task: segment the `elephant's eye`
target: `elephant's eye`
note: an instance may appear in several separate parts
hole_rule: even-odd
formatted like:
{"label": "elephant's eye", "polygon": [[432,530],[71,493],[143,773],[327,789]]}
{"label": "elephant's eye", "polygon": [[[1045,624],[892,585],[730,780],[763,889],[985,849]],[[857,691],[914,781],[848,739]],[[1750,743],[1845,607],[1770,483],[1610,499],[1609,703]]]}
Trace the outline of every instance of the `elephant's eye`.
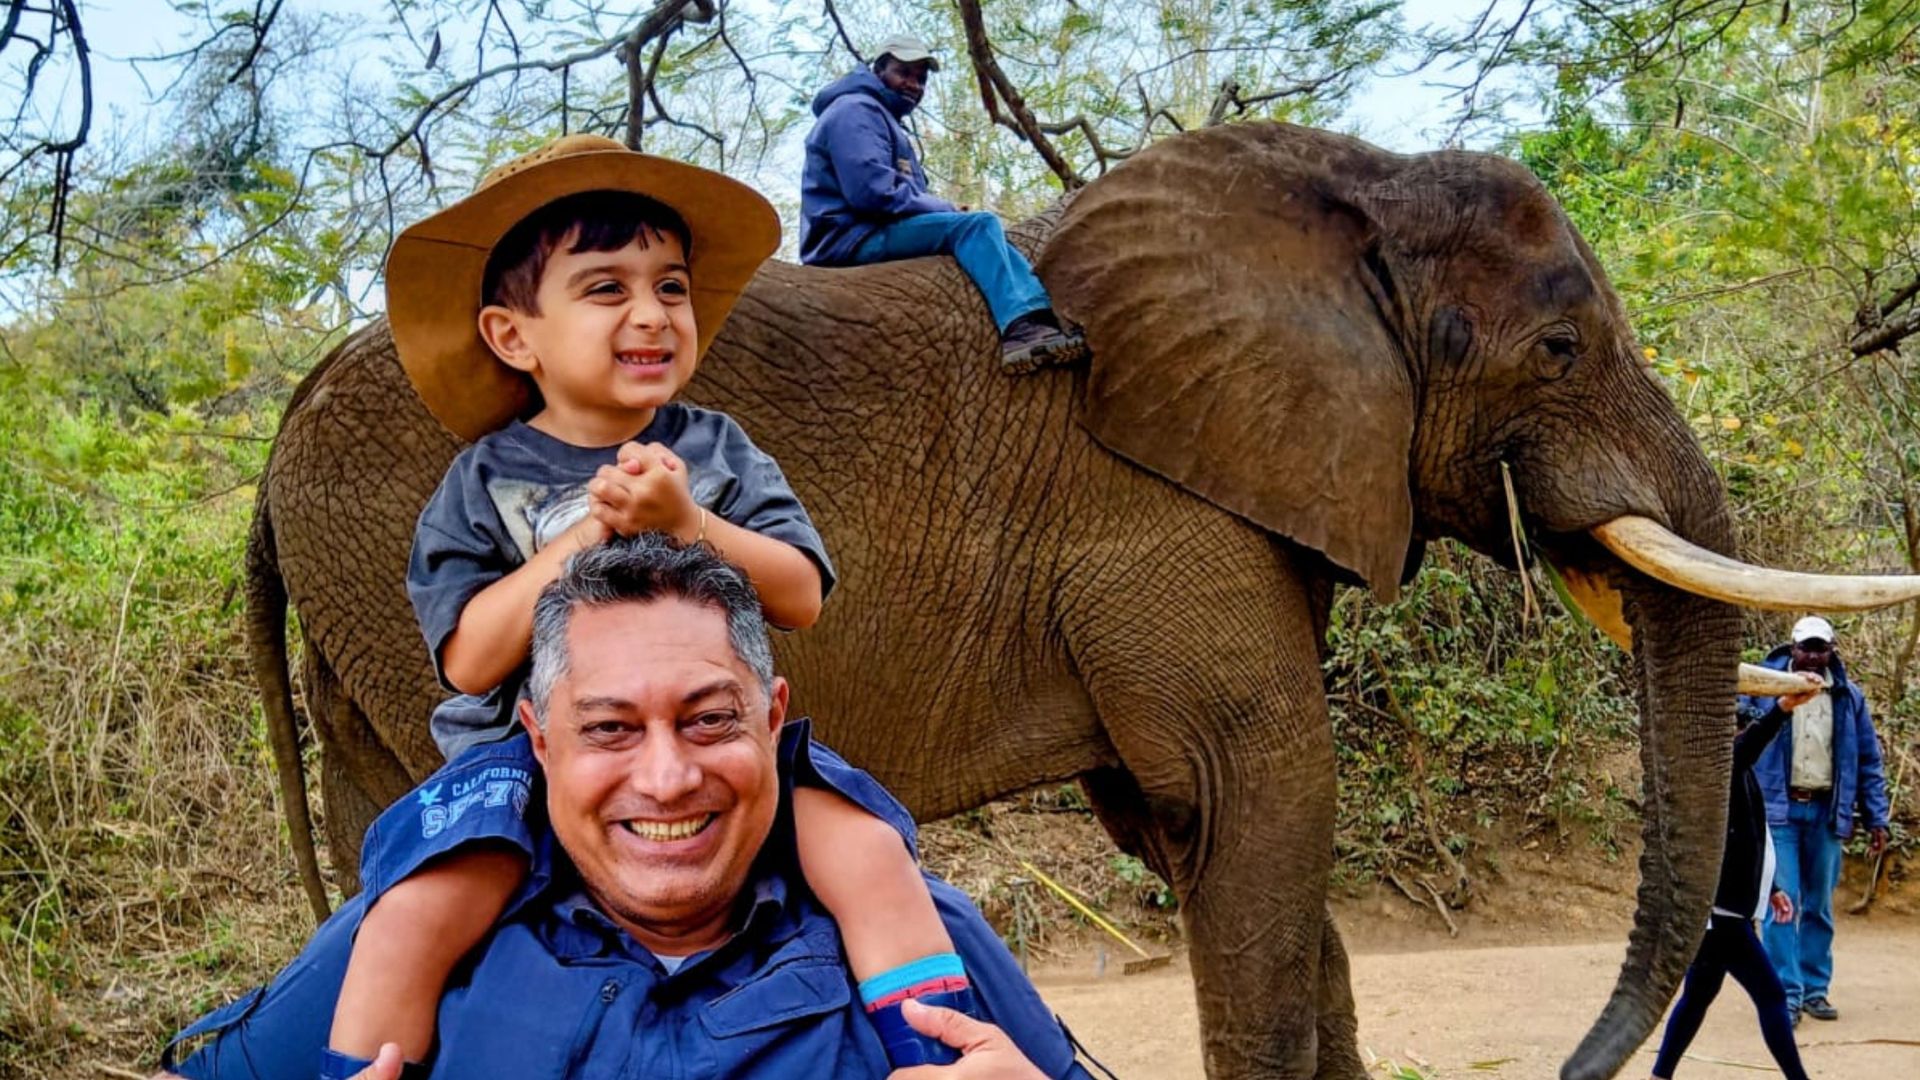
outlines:
{"label": "elephant's eye", "polygon": [[1578,359],[1578,339],[1567,333],[1550,333],[1540,339],[1537,372],[1540,377],[1549,380],[1558,379],[1570,371]]}

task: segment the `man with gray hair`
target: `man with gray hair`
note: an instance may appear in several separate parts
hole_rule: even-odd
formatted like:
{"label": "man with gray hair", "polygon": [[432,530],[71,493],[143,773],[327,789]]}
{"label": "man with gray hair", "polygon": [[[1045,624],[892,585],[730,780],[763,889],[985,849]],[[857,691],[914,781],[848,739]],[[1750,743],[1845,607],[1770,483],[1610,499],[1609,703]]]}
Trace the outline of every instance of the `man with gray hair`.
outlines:
{"label": "man with gray hair", "polygon": [[[912,847],[914,823],[877,782],[809,741],[806,720],[787,720],[788,686],[775,673],[757,597],[744,575],[707,548],[650,534],[587,548],[542,592],[535,611],[529,695],[518,708],[544,777],[527,786],[481,761],[429,800],[388,811],[383,826],[429,831],[439,816],[519,805],[547,820],[537,831],[557,848],[535,859],[526,887],[439,1003],[437,1052],[425,1076],[886,1077],[892,1071],[879,1036],[863,1011],[833,921],[808,892],[793,849],[790,796],[797,769],[892,823]],[[322,926],[308,946],[272,983],[187,1027],[168,1048],[162,1063],[181,1077],[307,1080],[322,1046],[363,903],[358,897]],[[990,927],[958,891],[930,879],[937,909],[968,969],[984,1021],[915,1003],[905,1013],[912,1027],[961,1051],[955,1065],[916,1067],[896,1076],[1089,1080],[1069,1039]],[[390,1044],[358,1080],[401,1080],[399,1048]]]}

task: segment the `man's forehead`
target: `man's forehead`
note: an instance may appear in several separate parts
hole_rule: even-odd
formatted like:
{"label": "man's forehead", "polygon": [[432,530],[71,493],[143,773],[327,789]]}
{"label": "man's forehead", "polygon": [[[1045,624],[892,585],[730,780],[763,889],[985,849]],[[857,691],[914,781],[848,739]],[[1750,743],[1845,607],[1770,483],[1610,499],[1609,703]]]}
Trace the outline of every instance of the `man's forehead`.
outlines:
{"label": "man's forehead", "polygon": [[736,654],[729,637],[726,617],[721,611],[676,597],[584,607],[575,611],[568,628],[568,682],[576,695],[588,687],[641,686],[662,682],[710,682],[721,670],[734,674],[743,685],[753,684],[752,673]]}

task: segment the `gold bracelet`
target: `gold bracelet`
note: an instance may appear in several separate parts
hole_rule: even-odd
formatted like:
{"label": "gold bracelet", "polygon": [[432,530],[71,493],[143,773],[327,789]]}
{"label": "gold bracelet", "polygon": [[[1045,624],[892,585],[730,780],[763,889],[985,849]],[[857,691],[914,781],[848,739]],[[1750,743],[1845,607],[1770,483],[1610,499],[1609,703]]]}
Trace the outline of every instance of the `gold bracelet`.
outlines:
{"label": "gold bracelet", "polygon": [[708,510],[704,507],[699,507],[700,513],[698,531],[693,543],[698,544],[704,543],[706,539],[708,516]]}

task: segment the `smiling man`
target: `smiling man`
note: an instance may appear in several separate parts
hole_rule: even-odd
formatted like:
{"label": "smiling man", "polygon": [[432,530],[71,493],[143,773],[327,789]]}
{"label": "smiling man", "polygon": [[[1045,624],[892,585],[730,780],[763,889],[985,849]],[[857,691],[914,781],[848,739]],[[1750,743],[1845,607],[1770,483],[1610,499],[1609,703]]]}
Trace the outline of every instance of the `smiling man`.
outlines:
{"label": "smiling man", "polygon": [[[787,722],[787,683],[775,676],[759,602],[743,574],[701,544],[686,548],[650,533],[586,550],[542,594],[536,609],[529,694],[520,711],[545,777],[545,797],[528,808],[547,815],[559,852],[541,861],[509,913],[442,1000],[430,1076],[883,1077],[890,1073],[882,1042],[862,1008],[833,922],[807,891],[794,854],[789,801],[794,769],[801,768],[897,826],[911,845],[913,822],[874,780],[808,742],[806,721]],[[163,1065],[188,1078],[310,1078],[363,905],[356,899],[322,926],[306,950],[269,985],[194,1023],[169,1047]],[[977,911],[954,889],[933,881],[935,903],[967,967],[986,1024],[946,1010],[919,1008],[907,1014],[915,1027],[963,1051],[956,1065],[902,1070],[897,1077],[1086,1078],[1069,1039]],[[452,776],[433,806],[398,808],[410,827],[425,828],[468,798],[523,798],[517,779]],[[398,1048],[389,1047],[365,1080],[398,1080]]]}

